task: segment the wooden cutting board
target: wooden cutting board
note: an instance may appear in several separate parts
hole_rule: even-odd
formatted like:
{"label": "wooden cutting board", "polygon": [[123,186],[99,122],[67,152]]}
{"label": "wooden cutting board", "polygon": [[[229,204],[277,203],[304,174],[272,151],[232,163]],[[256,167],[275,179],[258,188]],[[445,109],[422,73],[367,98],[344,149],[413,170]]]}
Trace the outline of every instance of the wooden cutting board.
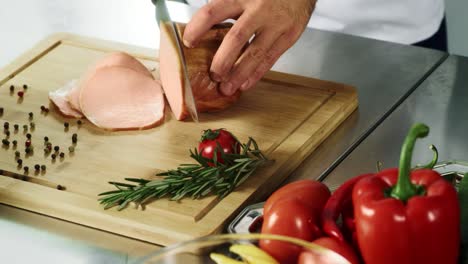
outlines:
{"label": "wooden cutting board", "polygon": [[[0,71],[0,107],[4,107],[4,113],[0,118],[1,127],[6,122],[10,123],[10,141],[17,139],[18,147],[0,147],[0,169],[23,173],[15,161],[14,151],[20,151],[24,166],[30,166],[29,179],[25,181],[9,177],[0,176],[0,202],[6,204],[69,221],[162,245],[222,231],[223,225],[248,203],[261,199],[274,190],[357,106],[357,94],[354,88],[346,85],[270,71],[252,92],[245,93],[236,105],[222,112],[200,115],[200,123],[176,121],[168,110],[165,124],[150,130],[127,132],[106,132],[96,128],[87,122],[78,127],[76,120],[62,118],[51,105],[49,114],[41,113],[41,105],[49,106],[48,92],[56,89],[73,79],[79,78],[87,67],[110,51],[119,50],[129,52],[141,60],[157,76],[158,68],[157,51],[145,49],[67,34],[58,34],[50,37]],[[188,150],[197,146],[202,130],[221,127],[230,130],[244,143],[250,135],[256,139],[259,145],[275,163],[259,170],[232,193],[221,200],[213,196],[198,200],[185,199],[177,203],[164,199],[148,204],[144,210],[131,207],[120,212],[115,209],[105,210],[97,203],[97,194],[114,188],[107,181],[122,181],[126,177],[152,178],[155,173],[174,168],[179,164],[191,162]],[[43,153],[45,135],[65,153],[65,157],[54,161]],[[24,157],[25,133],[22,126],[35,122],[35,130],[30,130],[35,154]],[[73,132],[79,136],[74,154],[68,152]],[[46,172],[35,173],[33,168],[35,164],[46,165]],[[29,85],[21,101],[17,95],[24,83]],[[19,132],[14,132],[13,124],[19,124]],[[69,130],[64,129],[64,122],[70,122]],[[10,85],[15,85],[15,92],[10,94]],[[31,122],[28,115],[31,111],[34,115]],[[57,184],[63,186],[65,190],[56,189]],[[2,129],[1,139],[6,136]]]}

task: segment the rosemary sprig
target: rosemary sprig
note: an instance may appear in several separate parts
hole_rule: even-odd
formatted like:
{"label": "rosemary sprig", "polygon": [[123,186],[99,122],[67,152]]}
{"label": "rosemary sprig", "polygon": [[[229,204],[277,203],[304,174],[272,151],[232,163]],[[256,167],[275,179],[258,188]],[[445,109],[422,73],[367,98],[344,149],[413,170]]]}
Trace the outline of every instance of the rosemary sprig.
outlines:
{"label": "rosemary sprig", "polygon": [[[214,194],[222,198],[231,192],[251,175],[255,172],[256,169],[270,161],[261,151],[253,138],[250,138],[246,144],[240,144],[241,150],[239,154],[227,154],[221,151],[221,147],[218,143],[217,149],[214,153],[213,159],[209,159],[202,156],[196,148],[190,151],[190,156],[197,162],[194,164],[182,164],[176,169],[157,174],[157,176],[163,176],[163,179],[155,180],[150,180],[134,178],[124,178],[129,183],[109,182],[117,189],[99,194],[99,202],[107,209],[116,206],[121,210],[127,207],[129,203],[133,202],[139,205],[147,202],[152,199],[157,199],[168,196],[173,200],[177,201],[185,197],[190,197],[197,200],[210,194]],[[218,158],[216,153],[221,153],[222,163],[218,162]]]}

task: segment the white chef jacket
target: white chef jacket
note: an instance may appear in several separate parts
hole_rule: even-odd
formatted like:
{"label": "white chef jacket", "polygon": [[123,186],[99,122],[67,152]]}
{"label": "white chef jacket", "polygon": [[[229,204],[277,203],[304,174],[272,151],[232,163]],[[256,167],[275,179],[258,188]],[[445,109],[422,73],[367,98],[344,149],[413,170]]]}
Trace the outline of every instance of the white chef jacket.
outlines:
{"label": "white chef jacket", "polygon": [[[444,0],[318,0],[316,6],[315,10],[308,24],[308,27],[377,39],[405,44],[412,44],[426,39],[430,37],[437,31],[444,16]],[[206,0],[187,0],[188,4],[200,7],[208,1]]]}

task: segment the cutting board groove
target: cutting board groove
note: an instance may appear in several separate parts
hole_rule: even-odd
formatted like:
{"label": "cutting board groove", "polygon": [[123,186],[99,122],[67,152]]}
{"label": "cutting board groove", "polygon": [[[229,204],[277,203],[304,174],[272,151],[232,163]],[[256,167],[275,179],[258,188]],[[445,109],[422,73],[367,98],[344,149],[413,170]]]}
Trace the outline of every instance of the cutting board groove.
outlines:
{"label": "cutting board groove", "polygon": [[[24,164],[32,169],[27,182],[13,177],[0,177],[0,202],[28,210],[88,226],[162,245],[221,231],[224,224],[247,203],[261,199],[276,188],[358,105],[356,89],[347,85],[270,71],[251,92],[244,93],[237,104],[222,112],[201,114],[200,123],[175,121],[167,106],[165,122],[160,126],[146,131],[112,132],[103,131],[87,123],[77,126],[75,120],[63,118],[53,109],[46,115],[40,112],[40,106],[49,104],[47,96],[49,91],[56,89],[73,79],[78,79],[89,66],[110,51],[125,51],[137,57],[158,77],[157,51],[68,34],[56,34],[46,39],[0,71],[0,106],[5,107],[5,113],[0,118],[0,126],[6,121],[20,124],[20,131],[10,136],[18,141],[18,148],[24,144],[25,136],[21,128],[23,124],[29,124],[27,114],[33,111],[36,128],[31,134],[35,150],[34,156],[24,157]],[[121,181],[126,177],[155,178],[155,173],[174,168],[179,164],[191,162],[188,150],[197,146],[202,129],[225,127],[245,142],[250,135],[255,138],[261,147],[275,162],[270,166],[259,169],[255,174],[224,199],[212,196],[197,200],[185,199],[179,202],[162,199],[148,204],[144,210],[131,208],[121,211],[113,209],[103,210],[97,201],[97,194],[112,189],[107,181]],[[72,133],[78,133],[79,139],[74,154],[66,152],[65,158],[53,161],[42,152],[43,137],[47,135],[53,143],[66,150],[70,144]],[[21,173],[22,169],[17,167],[13,156],[15,149],[2,147],[0,151],[0,169]],[[29,85],[22,102],[17,100],[16,92],[24,83]],[[46,172],[35,174],[32,168],[34,164],[43,164],[47,166]],[[63,122],[71,122],[69,130],[64,130]],[[9,85],[15,85],[16,91],[10,95]],[[65,186],[65,190],[53,189],[58,185]]]}

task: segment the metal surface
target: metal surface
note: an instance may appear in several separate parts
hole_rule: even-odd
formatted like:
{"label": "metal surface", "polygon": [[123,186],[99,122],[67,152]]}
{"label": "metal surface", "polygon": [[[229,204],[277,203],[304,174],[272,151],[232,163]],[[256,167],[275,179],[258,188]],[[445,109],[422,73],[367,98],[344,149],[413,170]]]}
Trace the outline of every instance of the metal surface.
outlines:
{"label": "metal surface", "polygon": [[183,50],[181,38],[174,22],[172,21],[166,6],[166,0],[151,0],[155,4],[156,10],[156,19],[158,23],[160,30],[164,27],[175,42],[178,58],[181,65],[182,69],[184,96],[184,100],[188,111],[192,119],[196,122],[198,122],[198,114],[195,101],[193,94],[191,85],[188,77],[188,73],[186,61]]}
{"label": "metal surface", "polygon": [[359,108],[324,142],[301,165],[286,181],[289,182],[304,178],[323,179],[340,162],[397,106],[433,71],[448,55],[437,51],[356,37],[308,29],[299,40],[276,64],[273,69],[286,72],[349,84],[357,87],[359,100]]}
{"label": "metal surface", "polygon": [[416,122],[422,122],[430,126],[430,132],[427,138],[417,141],[413,158],[413,164],[424,163],[431,159],[432,152],[427,148],[432,143],[439,149],[439,160],[468,160],[468,120],[467,116],[468,104],[468,58],[450,56],[430,77],[426,79],[416,91],[412,94],[361,144],[326,178],[325,182],[332,187],[337,186],[348,178],[362,173],[375,171],[375,163],[382,160],[384,167],[397,167],[401,145],[406,134],[411,125]]}
{"label": "metal surface", "polygon": [[[371,131],[387,114],[393,108],[444,58],[443,53],[425,49],[388,43],[361,38],[308,29],[304,33],[296,45],[285,54],[274,66],[274,70],[350,84],[358,88],[360,108],[334,132],[301,166],[292,176],[289,181],[301,178],[315,178],[324,175]],[[8,8],[0,9],[0,25],[2,49],[0,56],[0,67],[4,65],[46,36],[57,31],[64,31],[154,48],[158,48],[159,34],[153,13],[154,9],[150,1],[106,0],[99,1],[89,0],[76,1],[48,0],[19,0],[8,2]],[[43,250],[43,258],[51,259],[47,249],[61,246],[61,252],[76,256],[77,262],[62,258],[62,263],[119,263],[127,259],[126,255],[141,256],[159,247],[153,245],[14,208],[0,205],[0,227],[6,232],[0,238],[0,243],[7,244],[24,230],[24,237],[37,235],[36,231],[40,232],[41,239],[37,247]],[[181,22],[188,10],[178,9],[170,15],[181,15]],[[21,244],[12,244],[6,250],[19,250],[23,248]],[[3,258],[4,263],[20,263],[8,258]],[[43,263],[41,256],[36,256],[35,262]],[[446,122],[447,116],[433,122]],[[450,133],[458,133],[456,125]],[[458,141],[458,148],[467,148]],[[444,146],[437,144],[442,154]],[[367,157],[372,156],[372,151],[365,153]],[[347,163],[349,168],[355,165]],[[344,179],[335,177],[337,181]],[[357,169],[360,163],[355,163]],[[457,158],[461,155],[452,155]],[[23,229],[17,226],[28,227]],[[171,7],[168,2],[169,12]]]}

